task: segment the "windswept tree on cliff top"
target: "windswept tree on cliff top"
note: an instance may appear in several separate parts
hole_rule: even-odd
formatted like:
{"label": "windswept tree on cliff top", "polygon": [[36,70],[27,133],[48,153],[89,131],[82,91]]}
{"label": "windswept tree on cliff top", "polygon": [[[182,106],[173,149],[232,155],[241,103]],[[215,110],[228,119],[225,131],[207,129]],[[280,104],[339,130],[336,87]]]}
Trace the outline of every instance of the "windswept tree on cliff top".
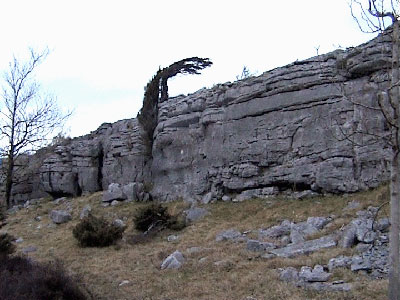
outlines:
{"label": "windswept tree on cliff top", "polygon": [[9,63],[9,69],[4,73],[0,106],[0,139],[3,150],[1,156],[7,158],[3,162],[5,165],[5,198],[7,207],[11,207],[11,191],[16,179],[16,160],[19,155],[26,151],[33,151],[44,145],[57,129],[61,129],[64,122],[70,114],[63,114],[58,107],[54,97],[41,93],[39,85],[34,78],[34,72],[48,54],[48,50],[38,53],[30,48],[29,58],[25,63],[15,58]]}
{"label": "windswept tree on cliff top", "polygon": [[149,149],[149,153],[151,156],[151,149],[153,142],[153,134],[158,122],[158,103],[168,99],[168,87],[167,83],[169,78],[173,77],[179,74],[200,74],[201,70],[212,65],[212,62],[207,58],[191,57],[178,61],[163,69],[160,68],[145,88],[143,103],[143,105],[137,116],[139,122],[145,131],[147,136]]}

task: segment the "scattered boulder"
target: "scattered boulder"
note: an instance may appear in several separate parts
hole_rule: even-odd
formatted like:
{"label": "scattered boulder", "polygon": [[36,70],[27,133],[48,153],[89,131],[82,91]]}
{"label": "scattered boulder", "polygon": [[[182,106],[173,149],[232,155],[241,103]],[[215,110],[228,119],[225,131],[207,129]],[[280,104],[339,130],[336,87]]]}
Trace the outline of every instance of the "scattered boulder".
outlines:
{"label": "scattered boulder", "polygon": [[362,270],[369,271],[372,269],[372,265],[370,260],[366,260],[362,258],[364,257],[359,256],[355,256],[352,258],[351,269],[353,271],[358,271]]}
{"label": "scattered boulder", "polygon": [[179,236],[175,235],[170,235],[167,237],[167,241],[169,242],[173,242],[179,240]]}
{"label": "scattered boulder", "polygon": [[103,202],[111,202],[115,200],[125,200],[126,198],[126,196],[124,195],[121,187],[120,184],[116,183],[111,183],[108,187],[107,192],[106,190],[103,194]]}
{"label": "scattered boulder", "polygon": [[299,200],[314,197],[318,196],[319,194],[311,190],[306,190],[299,192],[295,192],[291,193],[291,198],[297,199]]}
{"label": "scattered boulder", "polygon": [[226,241],[243,241],[247,238],[238,231],[233,229],[228,229],[217,234],[216,239],[217,242]]}
{"label": "scattered boulder", "polygon": [[329,236],[324,236],[318,239],[311,240],[296,244],[289,244],[288,246],[281,248],[269,250],[269,252],[276,255],[280,257],[290,258],[295,256],[309,254],[324,248],[328,248],[336,246],[336,241],[334,236],[328,235]]}
{"label": "scattered boulder", "polygon": [[373,231],[373,226],[372,228],[373,221],[372,219],[358,218],[354,220],[350,223],[355,227],[356,233],[356,237],[359,242],[368,243],[372,243],[376,238],[376,232]]}
{"label": "scattered boulder", "polygon": [[132,182],[122,187],[122,191],[125,196],[127,201],[138,201],[137,195],[138,187],[138,183],[134,182]]}
{"label": "scattered boulder", "polygon": [[112,225],[113,225],[119,228],[125,228],[126,226],[126,225],[123,220],[119,219],[115,219],[114,221],[113,219]]}
{"label": "scattered boulder", "polygon": [[23,247],[22,251],[25,255],[26,254],[30,253],[35,252],[37,251],[37,247],[33,246],[28,246],[24,248]]}
{"label": "scattered boulder", "polygon": [[209,214],[208,210],[204,208],[194,207],[185,211],[186,217],[186,222],[188,223],[192,223],[202,218],[208,214]]}
{"label": "scattered boulder", "polygon": [[61,197],[59,198],[58,198],[54,200],[54,204],[58,205],[67,201],[68,201],[68,198],[66,197]]}
{"label": "scattered boulder", "polygon": [[219,267],[217,268],[227,269],[231,269],[234,265],[234,264],[231,260],[227,259],[225,259],[218,261],[214,262],[214,266]]}
{"label": "scattered boulder", "polygon": [[381,232],[388,232],[390,227],[390,220],[387,218],[380,218],[374,225],[374,230],[379,230]]}
{"label": "scattered boulder", "polygon": [[50,213],[50,217],[53,222],[57,224],[60,224],[65,223],[71,220],[72,218],[71,214],[67,211],[63,210],[52,210]]}
{"label": "scattered boulder", "polygon": [[88,217],[92,210],[91,206],[88,204],[86,205],[85,205],[80,214],[80,219],[82,219],[86,217]]}
{"label": "scattered boulder", "polygon": [[201,202],[202,204],[206,204],[210,203],[213,199],[213,195],[212,192],[210,192],[206,194],[202,197]]}
{"label": "scattered boulder", "polygon": [[321,265],[317,265],[313,268],[305,266],[302,267],[299,274],[299,278],[305,281],[310,282],[326,282],[330,278],[332,274],[329,273],[324,271],[323,267]]}
{"label": "scattered boulder", "polygon": [[307,223],[308,227],[314,228],[318,230],[320,230],[324,228],[331,220],[331,218],[327,217],[310,217],[307,219]]}
{"label": "scattered boulder", "polygon": [[222,201],[227,202],[231,201],[232,199],[230,196],[226,195],[224,195],[221,199]]}
{"label": "scattered boulder", "polygon": [[348,205],[342,210],[346,211],[359,208],[361,206],[360,202],[359,202],[355,200],[352,201],[348,203]]}
{"label": "scattered boulder", "polygon": [[281,236],[290,234],[292,221],[291,223],[289,220],[283,220],[280,225],[278,225],[271,227],[267,229],[263,229],[259,230],[259,237],[260,239],[265,238],[276,238],[281,237]]}
{"label": "scattered boulder", "polygon": [[131,282],[128,280],[124,280],[120,283],[119,284],[118,286],[120,287],[128,284]]}
{"label": "scattered boulder", "polygon": [[296,244],[301,243],[305,241],[305,238],[304,233],[298,225],[297,227],[297,224],[292,223],[290,234],[290,240],[292,244]]}
{"label": "scattered boulder", "polygon": [[248,240],[247,243],[246,248],[248,251],[261,252],[266,251],[270,249],[275,249],[276,247],[276,245],[272,243],[266,242],[261,242],[257,240]]}
{"label": "scattered boulder", "polygon": [[347,226],[346,226],[341,238],[340,242],[340,246],[344,248],[350,248],[354,246],[356,242],[356,230],[354,226],[349,225]]}
{"label": "scattered boulder", "polygon": [[340,257],[333,258],[329,260],[328,267],[329,272],[332,272],[334,269],[339,268],[345,268],[350,267],[350,266],[352,262],[352,258],[347,256],[338,256]]}
{"label": "scattered boulder", "polygon": [[280,277],[280,280],[288,282],[295,282],[299,281],[299,272],[293,267],[288,267],[284,269],[281,269],[279,279]]}
{"label": "scattered boulder", "polygon": [[177,269],[181,268],[184,262],[184,258],[181,252],[180,251],[176,251],[170,255],[162,262],[161,266],[161,270],[168,269]]}
{"label": "scattered boulder", "polygon": [[330,273],[325,272],[322,266],[317,265],[313,268],[304,265],[299,273],[295,268],[291,267],[280,269],[280,280],[292,283],[296,286],[315,290],[320,291],[350,291],[352,287],[352,284],[345,283],[341,280],[332,282],[327,282],[331,275]]}

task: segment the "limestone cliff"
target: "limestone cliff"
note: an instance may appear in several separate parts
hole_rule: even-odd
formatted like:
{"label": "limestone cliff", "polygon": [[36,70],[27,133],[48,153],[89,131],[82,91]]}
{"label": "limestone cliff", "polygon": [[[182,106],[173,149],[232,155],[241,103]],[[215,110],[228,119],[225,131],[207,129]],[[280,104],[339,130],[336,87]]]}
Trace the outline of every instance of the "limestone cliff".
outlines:
{"label": "limestone cliff", "polygon": [[[390,147],[381,140],[375,140],[374,136],[389,133],[380,111],[368,109],[364,106],[377,106],[377,91],[388,86],[386,70],[390,63],[390,44],[387,37],[380,36],[375,39],[358,47],[346,50],[340,50],[269,71],[261,75],[236,82],[217,85],[211,89],[203,89],[191,95],[172,98],[159,104],[159,122],[154,134],[153,158],[150,162],[146,156],[143,133],[136,119],[120,121],[114,124],[104,124],[96,131],[57,147],[46,158],[40,168],[41,188],[54,195],[72,195],[106,189],[111,182],[126,185],[133,182],[150,183],[152,196],[163,201],[179,198],[207,201],[231,197],[262,196],[286,190],[324,192],[353,192],[377,185],[388,178]],[[368,132],[368,135],[353,135],[358,131]],[[344,137],[350,136],[357,143],[352,143]]]}

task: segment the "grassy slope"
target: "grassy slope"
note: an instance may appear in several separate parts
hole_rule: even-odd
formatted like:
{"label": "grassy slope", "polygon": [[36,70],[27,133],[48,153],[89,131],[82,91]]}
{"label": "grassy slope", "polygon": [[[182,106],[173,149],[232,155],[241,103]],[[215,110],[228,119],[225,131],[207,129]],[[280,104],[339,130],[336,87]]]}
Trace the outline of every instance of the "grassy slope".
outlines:
{"label": "grassy slope", "polygon": [[[122,240],[118,245],[105,248],[80,248],[72,235],[72,230],[78,221],[81,209],[88,203],[92,206],[94,215],[103,215],[110,220],[117,217],[125,219],[128,226],[125,237],[135,232],[133,228],[132,217],[135,212],[142,204],[132,203],[125,203],[118,206],[105,208],[101,207],[101,193],[75,199],[70,204],[73,210],[73,219],[70,223],[54,226],[48,216],[50,210],[65,208],[66,204],[55,205],[52,201],[43,202],[41,205],[22,210],[9,217],[9,223],[2,229],[17,237],[22,237],[24,241],[18,245],[18,253],[26,246],[35,245],[39,250],[28,255],[40,261],[55,259],[61,259],[70,272],[82,276],[88,287],[96,295],[96,299],[244,299],[249,296],[259,299],[386,299],[387,280],[370,280],[364,276],[352,274],[350,271],[342,269],[335,271],[333,280],[344,279],[355,284],[351,293],[319,293],[294,287],[278,280],[277,268],[291,266],[313,265],[317,263],[327,264],[329,258],[342,254],[351,254],[351,251],[338,248],[329,249],[307,256],[290,259],[275,258],[270,260],[263,260],[258,254],[245,251],[245,244],[228,242],[216,243],[215,238],[218,232],[231,228],[243,231],[252,230],[249,236],[257,237],[257,229],[272,226],[285,219],[301,222],[310,216],[322,216],[337,215],[329,230],[337,229],[348,222],[356,211],[341,212],[350,200],[358,200],[364,209],[370,205],[378,206],[388,200],[388,189],[385,185],[375,190],[347,196],[329,196],[304,200],[291,200],[283,198],[256,199],[239,203],[215,203],[208,206],[211,214],[180,232],[164,231],[147,244],[132,245]],[[165,270],[161,271],[159,267],[163,259],[175,250],[180,250],[186,258],[185,266],[179,270]],[[168,203],[169,210],[174,213],[181,211],[186,207],[182,202]],[[169,243],[166,238],[170,234],[179,234],[179,241]],[[190,254],[184,251],[191,247],[204,247],[202,251]],[[379,217],[388,216],[387,205],[380,213]],[[129,284],[118,286],[123,280],[129,280]],[[215,266],[214,262],[224,260],[219,266]],[[34,220],[38,216],[42,216],[40,221]]]}

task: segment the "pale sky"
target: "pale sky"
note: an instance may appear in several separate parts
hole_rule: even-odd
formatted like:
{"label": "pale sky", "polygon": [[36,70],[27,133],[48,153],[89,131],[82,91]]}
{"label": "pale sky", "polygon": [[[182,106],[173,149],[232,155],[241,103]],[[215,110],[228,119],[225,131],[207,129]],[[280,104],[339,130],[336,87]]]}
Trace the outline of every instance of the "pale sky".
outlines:
{"label": "pale sky", "polygon": [[64,1],[52,0],[0,0],[0,71],[4,73],[13,55],[19,56],[27,53],[29,46],[39,50],[48,47],[51,53],[38,69],[36,78],[44,90],[56,96],[60,107],[75,111],[67,124],[69,136],[77,136],[89,133],[105,122],[113,122],[122,119],[135,117],[142,104],[144,87],[158,69],[181,59],[194,56],[210,58],[214,64],[199,75],[179,76],[169,81],[170,96],[192,93],[204,87],[211,87],[215,84],[235,80],[245,65],[251,71],[260,74],[268,70],[317,55],[315,50],[319,46],[319,53],[325,53],[340,47],[356,46],[374,37],[360,32],[352,17],[346,0],[246,0],[204,0],[200,1],[180,0],[115,0],[111,1],[73,0]]}

